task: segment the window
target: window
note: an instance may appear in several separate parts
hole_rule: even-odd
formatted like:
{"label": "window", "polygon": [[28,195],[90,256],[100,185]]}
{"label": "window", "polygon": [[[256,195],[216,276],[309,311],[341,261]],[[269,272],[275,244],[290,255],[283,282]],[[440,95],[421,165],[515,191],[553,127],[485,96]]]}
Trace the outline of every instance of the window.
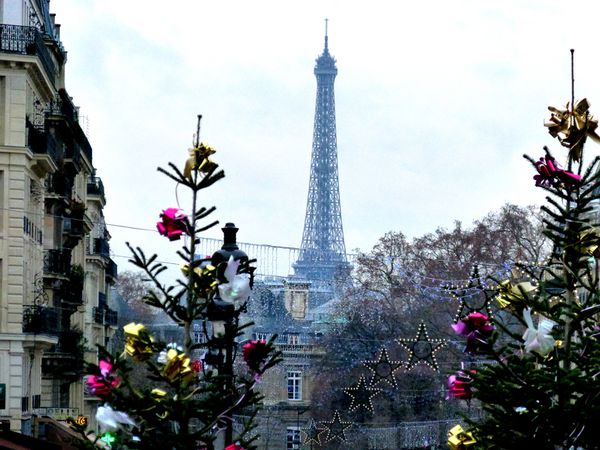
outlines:
{"label": "window", "polygon": [[302,371],[288,371],[287,374],[288,396],[288,400],[302,400]]}
{"label": "window", "polygon": [[296,427],[287,427],[287,435],[286,442],[287,444],[286,449],[291,450],[296,450],[300,449],[301,439],[300,434],[300,430]]}
{"label": "window", "polygon": [[201,331],[194,331],[193,334],[193,339],[194,343],[200,344],[205,342],[206,341],[204,333]]}
{"label": "window", "polygon": [[300,343],[299,335],[297,334],[290,334],[287,336],[288,340],[288,344],[291,345],[299,345]]}
{"label": "window", "polygon": [[257,340],[261,340],[268,341],[269,337],[269,334],[267,333],[255,333],[255,339]]}

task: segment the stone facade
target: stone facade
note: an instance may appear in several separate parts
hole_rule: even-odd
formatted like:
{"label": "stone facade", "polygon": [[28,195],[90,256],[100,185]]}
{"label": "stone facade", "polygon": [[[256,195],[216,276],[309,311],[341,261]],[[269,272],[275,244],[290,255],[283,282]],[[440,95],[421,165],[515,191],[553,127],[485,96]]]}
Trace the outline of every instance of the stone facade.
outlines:
{"label": "stone facade", "polygon": [[321,333],[313,321],[309,320],[307,312],[312,308],[313,294],[310,290],[310,284],[304,281],[293,279],[265,280],[257,282],[249,306],[249,318],[255,323],[250,338],[267,340],[277,333],[276,346],[282,353],[283,361],[265,373],[257,388],[264,397],[263,406],[259,412],[257,420],[259,438],[255,443],[260,450],[282,450],[306,448],[300,441],[304,436],[299,431],[307,428],[311,413],[312,394],[314,383],[324,351],[319,344]]}
{"label": "stone facade", "polygon": [[110,307],[110,286],[116,279],[116,266],[110,258],[108,243],[109,238],[102,212],[105,202],[104,190],[92,164],[92,147],[79,124],[78,111],[65,89],[64,78],[65,52],[60,41],[60,27],[49,12],[49,0],[13,0],[4,2],[0,12],[0,390],[0,419],[10,421],[11,430],[29,432],[34,415],[48,415],[60,419],[67,415],[92,415],[96,400],[83,395],[83,360],[96,361],[96,344],[106,344],[114,331],[116,317]]}

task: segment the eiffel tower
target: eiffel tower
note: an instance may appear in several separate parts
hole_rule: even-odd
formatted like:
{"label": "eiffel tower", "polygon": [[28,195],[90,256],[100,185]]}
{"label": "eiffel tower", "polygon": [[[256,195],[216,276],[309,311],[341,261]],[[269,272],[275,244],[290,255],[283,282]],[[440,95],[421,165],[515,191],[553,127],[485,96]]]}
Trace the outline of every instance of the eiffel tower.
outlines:
{"label": "eiffel tower", "polygon": [[317,92],[314,125],[311,170],[304,228],[299,257],[294,266],[295,274],[310,281],[331,281],[339,273],[348,272],[350,268],[346,255],[342,222],[339,189],[338,173],[334,83],[337,73],[336,60],[330,55],[328,47],[327,18],[323,53],[317,58],[314,71],[317,81]]}

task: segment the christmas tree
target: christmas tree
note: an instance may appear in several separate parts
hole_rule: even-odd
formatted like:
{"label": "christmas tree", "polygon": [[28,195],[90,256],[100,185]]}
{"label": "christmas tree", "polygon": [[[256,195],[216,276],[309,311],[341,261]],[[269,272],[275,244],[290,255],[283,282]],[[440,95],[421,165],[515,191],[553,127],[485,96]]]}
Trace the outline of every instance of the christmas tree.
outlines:
{"label": "christmas tree", "polygon": [[[545,214],[545,234],[552,242],[553,248],[547,262],[540,265],[517,263],[511,279],[499,280],[496,288],[488,293],[500,310],[492,316],[476,312],[459,318],[452,327],[467,340],[467,352],[492,361],[481,366],[465,368],[449,378],[450,394],[463,399],[476,398],[484,410],[484,419],[469,422],[466,431],[458,425],[449,432],[449,448],[500,449],[600,449],[600,329],[599,323],[600,301],[598,289],[600,245],[600,235],[597,210],[600,197],[599,156],[586,164],[584,146],[589,136],[597,141],[597,120],[591,116],[586,98],[575,102],[573,93],[570,102],[563,108],[549,107],[551,115],[546,127],[565,149],[554,156],[547,147],[544,154],[538,161],[526,156],[536,170],[535,185],[548,193],[546,205],[541,208]],[[556,161],[565,159],[565,169]]]}
{"label": "christmas tree", "polygon": [[[102,433],[98,438],[113,449],[147,449],[250,450],[255,436],[250,436],[261,397],[255,389],[263,373],[281,359],[270,341],[248,341],[243,346],[237,342],[247,324],[241,324],[239,318],[246,306],[253,280],[253,268],[246,254],[238,249],[235,240],[236,227],[232,224],[225,225],[225,245],[210,258],[201,258],[196,255],[200,233],[217,224],[203,222],[216,208],[199,207],[199,193],[224,177],[224,173],[210,157],[215,153],[215,149],[198,141],[200,117],[198,127],[194,145],[182,167],[169,162],[168,169],[158,168],[160,172],[191,193],[191,207],[188,214],[178,208],[165,208],[157,225],[158,232],[172,242],[183,240],[183,246],[176,252],[182,260],[182,276],[175,285],[164,285],[160,279],[167,266],[157,260],[157,255],[147,256],[142,249],[128,245],[132,252],[131,262],[144,272],[153,287],[143,298],[146,303],[161,310],[183,330],[183,343],[167,343],[156,340],[145,324],[131,323],[125,326],[125,347],[112,353],[103,348],[99,349],[99,364],[89,364],[86,382],[89,392],[102,400],[96,416]],[[193,332],[201,329],[202,339],[193,339]],[[144,383],[134,384],[142,372]],[[235,434],[233,424],[235,415],[238,420]]]}

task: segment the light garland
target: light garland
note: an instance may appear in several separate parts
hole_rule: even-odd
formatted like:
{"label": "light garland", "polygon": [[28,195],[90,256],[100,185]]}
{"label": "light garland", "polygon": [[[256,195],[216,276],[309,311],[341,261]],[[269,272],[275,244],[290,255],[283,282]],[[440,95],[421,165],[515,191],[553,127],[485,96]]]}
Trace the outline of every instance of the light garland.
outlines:
{"label": "light garland", "polygon": [[346,442],[346,438],[345,431],[351,427],[354,424],[351,422],[342,421],[340,418],[339,412],[335,409],[333,419],[330,421],[324,421],[320,423],[323,425],[327,434],[325,438],[325,443],[327,443],[337,439],[341,442]]}
{"label": "light garland", "polygon": [[368,360],[363,362],[364,366],[371,371],[372,375],[370,382],[370,386],[375,386],[382,382],[387,383],[390,387],[397,388],[397,382],[394,373],[402,367],[403,363],[400,361],[390,361],[388,351],[384,346],[380,352],[378,360]]}
{"label": "light garland", "polygon": [[358,382],[354,387],[345,388],[343,391],[352,398],[349,409],[352,411],[362,407],[373,413],[374,411],[372,400],[373,397],[382,391],[381,389],[373,387],[367,384],[366,379],[361,375]]}
{"label": "light garland", "polygon": [[305,444],[315,444],[319,446],[321,445],[321,435],[327,431],[327,429],[322,427],[317,426],[317,424],[314,419],[311,418],[308,427],[300,430],[303,435],[304,433],[304,439],[302,442]]}
{"label": "light garland", "polygon": [[[487,291],[491,290],[491,286],[485,285],[482,282],[479,272],[478,266],[474,264],[470,279],[467,285],[466,290],[472,289],[476,290],[477,295],[468,295],[462,290],[451,290],[451,295],[454,299],[458,299],[460,303],[457,312],[453,321],[456,323],[461,319],[471,313],[478,312],[485,313],[490,318],[494,317],[491,307],[491,298]],[[471,301],[475,298],[477,298],[478,302]]]}
{"label": "light garland", "polygon": [[395,341],[408,351],[408,360],[406,364],[407,371],[413,369],[417,364],[422,363],[426,365],[435,371],[439,371],[439,367],[435,355],[442,348],[446,345],[446,340],[442,339],[432,339],[429,337],[425,323],[421,322],[418,327],[417,336],[413,339],[400,338]]}

